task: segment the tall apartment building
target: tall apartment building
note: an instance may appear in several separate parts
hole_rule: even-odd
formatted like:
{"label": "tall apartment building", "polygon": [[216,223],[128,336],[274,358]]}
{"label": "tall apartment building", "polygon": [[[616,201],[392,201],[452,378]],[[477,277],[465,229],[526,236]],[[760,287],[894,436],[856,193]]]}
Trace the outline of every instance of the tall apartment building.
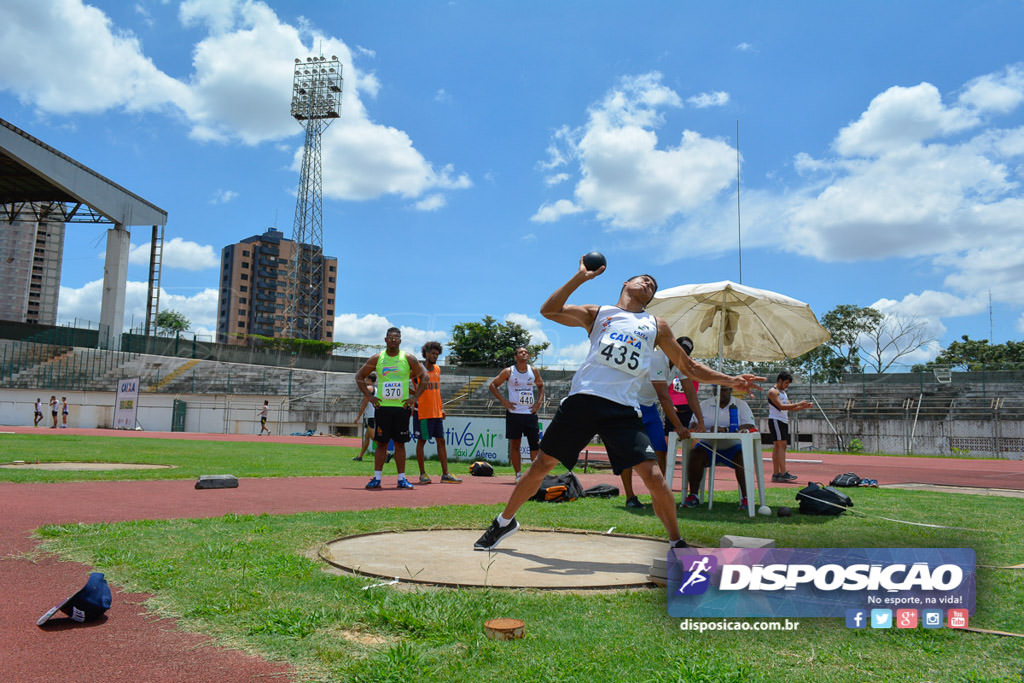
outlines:
{"label": "tall apartment building", "polygon": [[[223,248],[222,253],[217,335],[217,342],[248,346],[251,334],[273,337],[287,337],[286,314],[290,268],[297,251],[295,242],[284,237],[282,231],[269,227],[262,235],[255,235]],[[320,341],[333,341],[337,269],[337,258],[323,257],[323,280],[320,284],[324,311],[315,326]]]}
{"label": "tall apartment building", "polygon": [[3,221],[0,233],[0,319],[21,322],[52,325],[56,323],[61,273],[65,223],[59,222],[25,220]]}

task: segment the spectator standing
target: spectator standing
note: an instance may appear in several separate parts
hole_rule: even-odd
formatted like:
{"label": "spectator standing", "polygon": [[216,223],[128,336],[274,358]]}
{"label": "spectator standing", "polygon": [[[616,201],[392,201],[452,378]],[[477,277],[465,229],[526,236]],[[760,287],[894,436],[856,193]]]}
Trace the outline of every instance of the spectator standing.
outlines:
{"label": "spectator standing", "polygon": [[[366,489],[380,489],[387,442],[393,440],[395,447],[394,458],[398,475],[397,489],[413,489],[414,485],[407,480],[405,472],[406,456],[405,444],[409,441],[411,409],[422,391],[426,389],[426,371],[415,357],[401,350],[402,332],[395,326],[387,330],[385,337],[385,351],[369,358],[356,374],[355,380],[362,393],[375,407],[375,423],[374,440],[376,444],[374,459],[375,467],[373,479],[366,485]],[[374,395],[372,386],[365,381],[372,372],[378,377],[378,395]],[[414,392],[410,390],[412,377],[418,377],[420,381]]]}
{"label": "spectator standing", "polygon": [[461,480],[453,476],[449,471],[443,422],[444,412],[441,394],[441,369],[436,360],[444,349],[438,341],[428,341],[421,349],[424,360],[423,366],[427,376],[421,380],[427,386],[420,391],[416,409],[413,414],[414,418],[413,435],[417,442],[416,455],[420,474],[419,483],[428,485],[432,481],[425,471],[425,445],[430,438],[434,438],[442,470],[441,483],[461,483]]}
{"label": "spectator standing", "polygon": [[41,404],[41,399],[37,397],[34,407],[34,427],[37,427],[39,423],[43,420],[43,416]]}
{"label": "spectator standing", "polygon": [[61,409],[62,421],[61,428],[67,428],[67,423],[69,412],[69,406],[66,397],[62,397],[61,402]]}
{"label": "spectator standing", "polygon": [[814,405],[809,401],[803,401],[794,404],[790,403],[786,391],[792,382],[792,375],[787,371],[783,371],[778,374],[776,384],[768,391],[767,398],[769,403],[768,426],[773,439],[773,450],[772,454],[773,472],[771,481],[777,483],[789,483],[797,480],[797,476],[788,472],[786,462],[786,452],[789,441],[789,413],[806,409]]}
{"label": "spectator standing", "polygon": [[[359,454],[352,459],[355,461],[362,461],[365,454],[368,450],[371,438],[375,428],[375,423],[374,418],[375,412],[375,408],[369,397],[364,397],[357,415],[358,420],[361,415],[363,428],[361,448]],[[371,373],[367,379],[367,383],[372,389],[372,396],[376,396],[377,391],[376,384],[376,373]]]}
{"label": "spectator standing", "polygon": [[271,434],[271,430],[267,426],[267,422],[269,410],[269,401],[265,400],[260,412],[259,410],[260,424],[261,428],[259,434],[261,436],[265,433]]}
{"label": "spectator standing", "polygon": [[49,402],[52,418],[52,423],[51,428],[56,429],[58,426],[58,403],[55,395],[51,395]]}
{"label": "spectator standing", "polygon": [[[521,479],[521,441],[523,436],[527,437],[531,463],[535,460],[539,449],[539,419],[537,413],[543,402],[545,391],[544,384],[539,372],[529,364],[530,357],[528,349],[520,347],[515,350],[515,361],[513,365],[501,371],[490,383],[490,391],[506,409],[506,438],[508,442],[508,456],[515,472],[515,484]],[[507,399],[498,389],[507,382]],[[535,397],[535,389],[539,392]]]}

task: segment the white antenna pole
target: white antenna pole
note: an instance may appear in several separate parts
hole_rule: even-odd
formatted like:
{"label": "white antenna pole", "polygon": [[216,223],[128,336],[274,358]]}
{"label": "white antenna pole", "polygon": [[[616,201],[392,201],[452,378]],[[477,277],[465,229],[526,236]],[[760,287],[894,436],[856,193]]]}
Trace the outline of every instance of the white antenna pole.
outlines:
{"label": "white antenna pole", "polygon": [[737,176],[737,236],[738,246],[739,284],[742,284],[742,251],[741,228],[740,201],[740,155],[739,122],[737,119],[736,124],[736,154]]}
{"label": "white antenna pole", "polygon": [[989,339],[990,343],[994,343],[993,332],[993,321],[992,298],[992,292],[990,288],[988,292],[989,304],[990,330],[990,334]]}

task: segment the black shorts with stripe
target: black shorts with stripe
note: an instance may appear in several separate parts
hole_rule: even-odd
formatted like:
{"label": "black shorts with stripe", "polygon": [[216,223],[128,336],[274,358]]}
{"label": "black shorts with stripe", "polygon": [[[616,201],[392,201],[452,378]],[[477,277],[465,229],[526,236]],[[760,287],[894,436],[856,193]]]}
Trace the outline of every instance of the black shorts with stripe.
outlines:
{"label": "black shorts with stripe", "polygon": [[555,458],[571,470],[578,460],[580,452],[587,446],[595,434],[600,436],[605,446],[614,473],[618,474],[646,460],[655,460],[656,456],[641,418],[633,407],[624,405],[596,396],[585,394],[574,394],[563,400],[550,424],[545,430],[540,446],[542,452]]}
{"label": "black shorts with stripe", "polygon": [[534,413],[513,413],[506,411],[506,439],[520,439],[525,436],[527,438],[530,451],[536,451],[539,447],[539,417]]}
{"label": "black shorts with stripe", "polygon": [[784,441],[788,444],[790,443],[790,439],[788,422],[783,422],[779,420],[770,418],[768,421],[768,430],[771,435],[773,442]]}

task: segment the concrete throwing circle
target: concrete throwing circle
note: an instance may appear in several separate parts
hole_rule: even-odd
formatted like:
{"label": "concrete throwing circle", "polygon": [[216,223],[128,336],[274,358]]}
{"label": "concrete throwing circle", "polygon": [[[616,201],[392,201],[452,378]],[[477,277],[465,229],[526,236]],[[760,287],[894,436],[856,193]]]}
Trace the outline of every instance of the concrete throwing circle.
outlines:
{"label": "concrete throwing circle", "polygon": [[125,463],[110,462],[106,463],[100,462],[20,462],[0,464],[0,468],[9,469],[30,469],[64,471],[88,471],[111,470],[123,470],[168,469],[176,467],[172,465]]}
{"label": "concrete throwing circle", "polygon": [[668,541],[644,537],[561,530],[522,530],[504,540],[492,551],[476,551],[472,546],[485,529],[475,529],[427,529],[376,533],[343,537],[326,543],[319,549],[319,557],[333,566],[352,573],[408,582],[455,587],[529,588],[546,589],[604,589],[649,586],[652,559],[666,560]]}

